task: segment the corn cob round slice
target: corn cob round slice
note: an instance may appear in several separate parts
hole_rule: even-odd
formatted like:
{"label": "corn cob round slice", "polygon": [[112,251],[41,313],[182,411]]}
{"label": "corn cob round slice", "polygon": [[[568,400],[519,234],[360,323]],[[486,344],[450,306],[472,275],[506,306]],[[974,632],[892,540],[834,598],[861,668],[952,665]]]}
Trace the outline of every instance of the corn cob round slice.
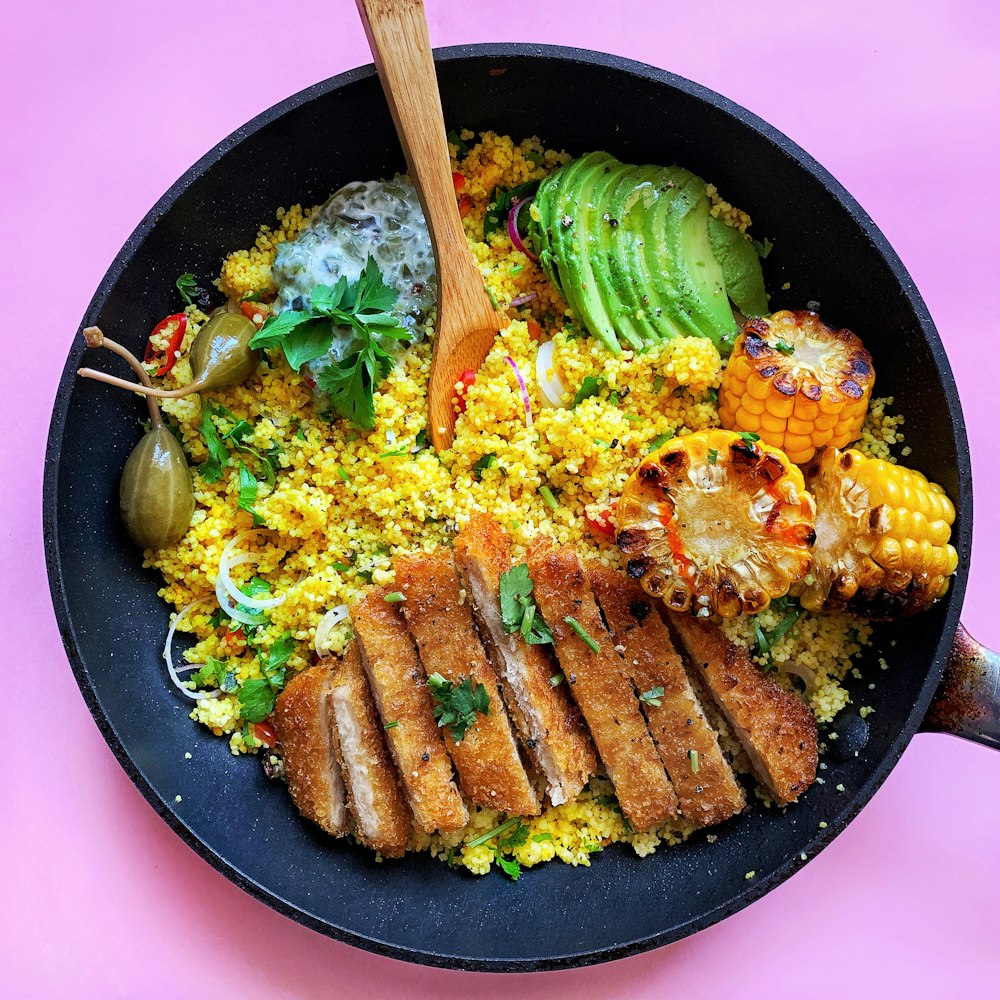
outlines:
{"label": "corn cob round slice", "polygon": [[957,551],[948,543],[956,510],[942,488],[916,471],[868,457],[853,449],[843,452],[828,447],[806,469],[806,482],[816,501],[817,511],[813,566],[801,585],[800,602],[807,610],[850,611],[877,620],[887,620],[924,611],[946,592],[958,562]]}
{"label": "corn cob round slice", "polygon": [[795,464],[809,463],[819,449],[830,444],[841,449],[859,437],[875,379],[871,357],[857,336],[845,329],[836,330],[824,324],[816,313],[805,311],[781,311],[766,319],[748,319],[737,341],[723,377],[719,395],[719,418],[723,427],[756,433],[767,443],[782,449]]}
{"label": "corn cob round slice", "polygon": [[716,614],[727,617],[764,610],[772,598],[786,595],[791,584],[804,576],[811,563],[810,547],[814,538],[814,501],[804,487],[802,474],[781,451],[756,441],[754,435],[714,429],[674,439],[646,458],[626,483],[616,511],[618,545],[628,558],[625,570],[651,595],[662,599],[669,608],[706,617]]}

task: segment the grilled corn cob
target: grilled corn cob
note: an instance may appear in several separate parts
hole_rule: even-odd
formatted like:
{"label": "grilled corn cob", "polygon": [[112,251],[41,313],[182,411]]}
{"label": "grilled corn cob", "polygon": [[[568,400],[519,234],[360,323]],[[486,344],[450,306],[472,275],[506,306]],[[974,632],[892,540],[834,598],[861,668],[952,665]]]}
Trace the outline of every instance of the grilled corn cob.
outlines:
{"label": "grilled corn cob", "polygon": [[801,584],[800,603],[809,610],[851,611],[879,621],[913,614],[926,609],[946,592],[959,558],[949,539],[956,510],[942,488],[918,472],[865,456],[857,451],[828,448],[806,468],[806,482],[817,503],[816,534],[812,568]]}
{"label": "grilled corn cob", "polygon": [[794,463],[801,465],[811,461],[818,449],[830,444],[841,449],[859,437],[874,383],[873,361],[857,336],[845,329],[835,330],[824,324],[816,313],[804,311],[781,311],[766,319],[749,319],[737,341],[722,380],[719,396],[719,416],[722,427],[756,433],[767,443],[783,450]]}
{"label": "grilled corn cob", "polygon": [[617,544],[628,557],[626,569],[653,596],[660,597],[671,610],[691,611],[701,618],[716,614],[726,617],[762,611],[772,599],[786,594],[791,584],[803,577],[809,568],[815,510],[812,497],[805,490],[802,474],[781,451],[758,442],[755,435],[712,429],[673,440],[645,459],[627,482],[617,508]]}

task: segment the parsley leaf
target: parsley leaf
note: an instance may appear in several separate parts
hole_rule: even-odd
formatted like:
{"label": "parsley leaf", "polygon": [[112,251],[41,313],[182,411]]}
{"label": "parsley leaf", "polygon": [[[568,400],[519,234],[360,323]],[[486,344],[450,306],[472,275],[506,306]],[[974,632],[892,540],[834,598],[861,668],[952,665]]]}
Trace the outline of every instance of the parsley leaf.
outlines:
{"label": "parsley leaf", "polygon": [[266,655],[261,651],[257,652],[262,672],[270,685],[276,690],[281,690],[285,683],[285,666],[295,648],[295,644],[290,631],[285,631],[271,646]]}
{"label": "parsley leaf", "polygon": [[197,283],[195,276],[191,273],[186,273],[179,276],[176,280],[175,285],[185,303],[189,305],[197,301],[204,292]]}
{"label": "parsley leaf", "polygon": [[773,248],[773,243],[766,236],[763,242],[755,240],[751,241],[755,251],[761,259],[766,259]]}
{"label": "parsley leaf", "polygon": [[482,472],[495,466],[497,461],[495,453],[489,453],[484,455],[473,464],[472,469],[472,473],[477,482],[482,480]]}
{"label": "parsley leaf", "polygon": [[276,693],[268,681],[263,679],[251,679],[244,682],[239,688],[238,699],[240,707],[240,716],[248,722],[255,723],[264,721],[273,711],[276,699]]}
{"label": "parsley leaf", "polygon": [[664,686],[655,686],[639,695],[639,700],[654,707],[661,707],[664,694]]}
{"label": "parsley leaf", "polygon": [[259,484],[255,477],[249,472],[244,463],[240,461],[239,468],[239,486],[238,507],[252,515],[254,528],[264,524],[264,520],[256,511],[253,506],[257,498]]}
{"label": "parsley leaf", "polygon": [[427,684],[434,700],[434,715],[438,720],[439,727],[448,727],[455,742],[460,743],[467,731],[476,721],[476,714],[489,715],[490,701],[488,691],[484,685],[478,683],[474,686],[468,677],[464,678],[457,685],[435,672],[427,677]]}
{"label": "parsley leaf", "polygon": [[506,232],[506,225],[511,208],[516,202],[532,195],[537,191],[540,182],[535,180],[526,182],[510,189],[505,189],[494,187],[490,194],[483,225],[483,241],[488,243],[491,235],[497,232]]}
{"label": "parsley leaf", "polygon": [[447,133],[447,142],[456,146],[456,156],[459,160],[465,158],[469,152],[469,146],[454,129]]}
{"label": "parsley leaf", "polygon": [[203,396],[201,413],[200,430],[209,453],[209,458],[199,466],[199,472],[207,485],[221,480],[223,468],[229,464],[229,453],[218,432],[213,420],[213,415],[222,415],[217,407],[208,399]]}
{"label": "parsley leaf", "polygon": [[503,871],[515,882],[520,878],[521,873],[521,869],[520,865],[516,859],[507,859],[498,853],[495,856],[496,861]]}
{"label": "parsley leaf", "polygon": [[521,563],[502,573],[500,578],[499,593],[504,630],[509,634],[520,631],[524,639],[530,644],[542,644],[554,642],[551,631],[545,622],[532,597],[534,586],[526,564]]}
{"label": "parsley leaf", "polygon": [[588,375],[584,379],[582,384],[575,395],[570,408],[574,408],[585,399],[593,397],[599,394],[601,388],[606,383],[606,379],[602,376],[593,377]]}

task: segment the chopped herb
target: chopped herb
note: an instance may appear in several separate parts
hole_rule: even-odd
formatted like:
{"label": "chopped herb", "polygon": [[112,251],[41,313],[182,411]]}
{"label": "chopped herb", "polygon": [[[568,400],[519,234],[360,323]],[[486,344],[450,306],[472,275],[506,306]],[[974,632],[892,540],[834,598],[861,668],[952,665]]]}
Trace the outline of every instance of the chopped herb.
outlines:
{"label": "chopped herb", "polygon": [[429,434],[425,426],[416,436],[415,441],[415,449],[422,450],[428,448],[430,444]]}
{"label": "chopped herb", "polygon": [[497,459],[496,454],[488,453],[477,460],[472,467],[472,472],[476,481],[481,481],[482,473],[486,470],[492,468],[496,465]]}
{"label": "chopped herb", "polygon": [[266,654],[262,651],[258,651],[258,658],[262,672],[270,685],[276,690],[280,690],[284,687],[286,670],[285,666],[295,648],[295,644],[290,631],[285,631],[271,646]]}
{"label": "chopped herb", "polygon": [[763,242],[755,240],[751,241],[754,248],[758,255],[762,259],[766,259],[773,248],[773,243],[766,236]]}
{"label": "chopped herb", "polygon": [[653,384],[653,390],[658,393],[662,388],[665,382],[664,376],[655,376]]}
{"label": "chopped herb", "polygon": [[570,626],[591,650],[595,654],[599,652],[600,647],[596,640],[593,639],[582,625],[573,616],[566,616],[563,621]]}
{"label": "chopped herb", "polygon": [[664,686],[655,686],[639,696],[639,700],[654,707],[661,707],[664,694]]}
{"label": "chopped herb", "polygon": [[249,472],[244,463],[240,462],[239,467],[239,484],[238,507],[252,515],[254,527],[264,524],[264,520],[256,511],[253,506],[257,499],[259,484],[255,477]]}
{"label": "chopped herb", "polygon": [[489,243],[489,237],[498,232],[506,232],[506,224],[511,209],[516,202],[534,194],[539,185],[539,180],[534,180],[523,183],[509,190],[496,187],[491,191],[483,222],[483,241]]}
{"label": "chopped herb", "polygon": [[657,436],[649,443],[648,450],[650,453],[660,448],[661,446],[674,437],[674,431],[668,431]]}
{"label": "chopped herb", "polygon": [[538,151],[530,150],[524,154],[526,160],[536,166],[541,165],[544,161],[544,154]]}
{"label": "chopped herb", "polygon": [[708,460],[710,465],[715,465],[718,457],[718,449],[708,449]]}
{"label": "chopped herb", "polygon": [[446,857],[446,863],[450,866],[454,865],[455,852],[455,848],[451,847],[448,851]]}
{"label": "chopped herb", "polygon": [[546,485],[540,487],[539,492],[548,507],[554,511],[558,509],[559,505],[550,487]]}
{"label": "chopped herb", "polygon": [[434,715],[438,720],[438,726],[449,728],[453,739],[457,743],[461,742],[470,726],[476,722],[476,714],[489,715],[490,699],[486,687],[479,683],[473,685],[469,678],[464,678],[457,685],[435,672],[426,679],[434,701]]}
{"label": "chopped herb", "polygon": [[688,751],[691,772],[697,775],[699,768],[699,755],[698,751],[693,749]]}
{"label": "chopped herb", "polygon": [[223,468],[229,464],[229,452],[222,440],[214,423],[213,416],[216,409],[212,401],[203,396],[201,412],[200,430],[209,454],[209,458],[199,466],[199,471],[204,481],[208,484],[215,483],[221,479]]}
{"label": "chopped herb", "polygon": [[304,429],[300,425],[296,433],[297,438],[302,441],[306,441],[307,437]]}
{"label": "chopped herb", "polygon": [[713,404],[717,404],[719,398],[717,389],[711,388],[706,391],[706,400]]}
{"label": "chopped herb", "polygon": [[317,376],[317,387],[328,395],[333,412],[365,430],[371,430],[375,422],[373,392],[394,367],[394,356],[382,346],[383,340],[409,341],[411,335],[392,312],[397,298],[396,290],[385,283],[377,262],[371,254],[356,283],[349,283],[343,275],[334,286],[318,285],[312,289],[310,310],[284,310],[280,315],[270,317],[249,344],[253,348],[281,346],[291,367],[297,372],[304,364],[328,353],[338,327],[349,327],[361,343],[361,347],[338,362],[327,366]]}
{"label": "chopped herb", "polygon": [[399,457],[404,457],[409,454],[408,450],[404,448],[398,448],[400,449],[391,450],[384,452],[379,455],[380,458]]}
{"label": "chopped herb", "polygon": [[499,591],[503,628],[509,634],[519,631],[529,644],[539,644],[552,643],[554,637],[537,608],[532,595],[534,587],[527,565],[521,563],[502,573],[500,578]]}
{"label": "chopped herb", "polygon": [[407,599],[404,594],[400,592],[390,592],[385,595],[384,600],[388,603],[399,603],[403,602]]}
{"label": "chopped herb", "polygon": [[209,655],[203,664],[195,671],[189,675],[188,680],[192,682],[199,688],[208,686],[209,682],[215,680],[222,688],[222,683],[229,671],[227,664]]}
{"label": "chopped herb", "polygon": [[752,432],[740,432],[740,436],[746,443],[751,444],[755,443],[760,440],[760,436]]}
{"label": "chopped herb", "polygon": [[209,618],[209,623],[214,629],[218,629],[224,621],[228,620],[224,612],[223,612],[221,608],[215,610]]}
{"label": "chopped herb", "polygon": [[606,379],[602,376],[593,377],[589,375],[584,378],[583,382],[575,395],[571,405],[571,409],[576,407],[584,400],[598,395],[601,389],[606,383]]}
{"label": "chopped herb", "polygon": [[192,305],[205,295],[205,290],[200,287],[194,275],[190,273],[186,274],[182,274],[174,283],[181,294],[181,297],[189,306]]}
{"label": "chopped herb", "polygon": [[447,141],[456,147],[456,154],[457,158],[461,159],[467,156],[469,152],[469,146],[459,135],[456,131],[452,130],[447,133]]}
{"label": "chopped herb", "polygon": [[795,352],[795,346],[789,344],[780,338],[775,345],[775,349],[787,356],[792,356]]}
{"label": "chopped herb", "polygon": [[338,572],[343,573],[348,572],[352,568],[350,564],[346,563],[339,562],[335,562],[331,564],[331,568]]}
{"label": "chopped herb", "polygon": [[344,481],[348,483],[352,482],[352,478],[348,472],[342,467],[338,467],[336,471],[339,477]]}
{"label": "chopped herb", "polygon": [[630,422],[637,423],[642,422],[645,418],[635,414],[623,414],[624,418]]}
{"label": "chopped herb", "polygon": [[509,268],[508,272],[513,278],[521,274],[523,270],[523,264],[516,264]]}
{"label": "chopped herb", "polygon": [[389,730],[398,727],[400,724],[398,720],[393,721],[389,722],[384,725],[384,730]]}
{"label": "chopped herb", "polygon": [[765,633],[761,628],[757,620],[758,616],[753,616],[753,627],[756,642],[754,652],[757,657],[764,659],[765,668],[771,668],[770,653],[774,646],[792,630],[799,620],[805,613],[805,609],[797,605],[792,598],[785,597],[772,600],[771,605],[778,611],[786,610],[786,614],[775,628]]}
{"label": "chopped herb", "polygon": [[558,672],[550,677],[549,682],[550,686],[554,688],[559,686],[564,680],[564,675],[562,672]]}
{"label": "chopped herb", "polygon": [[520,878],[521,873],[521,869],[520,865],[516,859],[508,859],[496,852],[495,859],[503,871],[515,882]]}
{"label": "chopped herb", "polygon": [[251,679],[244,682],[239,688],[238,699],[240,707],[240,716],[248,722],[255,723],[264,721],[273,711],[276,699],[276,693],[268,681],[264,679]]}
{"label": "chopped herb", "polygon": [[532,836],[532,841],[536,843],[541,843],[551,841],[553,838],[551,834],[547,832],[543,832]]}
{"label": "chopped herb", "polygon": [[253,291],[242,299],[241,302],[261,302],[264,296],[268,294],[271,290],[267,288],[264,288]]}
{"label": "chopped herb", "polygon": [[480,846],[486,843],[495,837],[500,835],[518,825],[520,821],[516,816],[508,820],[481,836],[471,841],[467,842],[465,846],[472,848]]}

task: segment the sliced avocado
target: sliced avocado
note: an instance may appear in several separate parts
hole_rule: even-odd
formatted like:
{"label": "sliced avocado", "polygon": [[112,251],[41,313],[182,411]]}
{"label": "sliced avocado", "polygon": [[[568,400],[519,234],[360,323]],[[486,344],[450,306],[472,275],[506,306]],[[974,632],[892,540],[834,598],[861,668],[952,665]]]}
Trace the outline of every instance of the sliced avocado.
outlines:
{"label": "sliced avocado", "polygon": [[713,254],[721,266],[728,296],[745,316],[762,316],[768,314],[768,304],[759,257],[752,241],[737,229],[710,215],[708,221],[708,235]]}
{"label": "sliced avocado", "polygon": [[535,196],[533,204],[539,217],[537,221],[532,214],[529,229],[529,233],[543,271],[562,293],[562,286],[553,254],[552,239],[552,231],[553,215],[552,204],[559,190],[564,173],[560,168],[543,179]]}
{"label": "sliced avocado", "polygon": [[554,218],[551,227],[553,254],[559,272],[564,296],[589,331],[615,353],[620,351],[615,324],[600,293],[593,266],[591,236],[586,223],[590,210],[591,192],[599,177],[603,176],[602,166],[614,160],[606,153],[590,153],[567,165],[558,191],[551,207]]}

